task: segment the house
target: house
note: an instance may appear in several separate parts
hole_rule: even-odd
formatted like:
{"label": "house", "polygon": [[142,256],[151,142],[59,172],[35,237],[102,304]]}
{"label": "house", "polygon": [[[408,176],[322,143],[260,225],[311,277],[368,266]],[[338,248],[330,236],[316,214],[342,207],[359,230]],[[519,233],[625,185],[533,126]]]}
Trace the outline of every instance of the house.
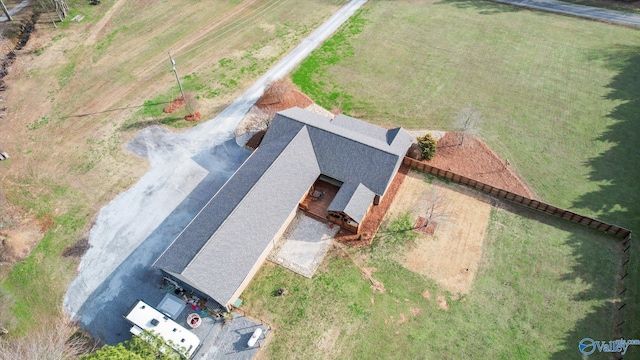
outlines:
{"label": "house", "polygon": [[[156,261],[153,266],[185,287],[228,308],[240,296],[294,216],[299,207],[303,209],[315,200],[329,201],[324,213],[314,217],[324,218],[357,232],[369,209],[379,203],[395,175],[413,138],[401,128],[386,129],[343,115],[331,119],[299,108],[292,108],[278,113],[272,122],[260,145],[203,208]],[[323,198],[322,186],[336,190]]]}

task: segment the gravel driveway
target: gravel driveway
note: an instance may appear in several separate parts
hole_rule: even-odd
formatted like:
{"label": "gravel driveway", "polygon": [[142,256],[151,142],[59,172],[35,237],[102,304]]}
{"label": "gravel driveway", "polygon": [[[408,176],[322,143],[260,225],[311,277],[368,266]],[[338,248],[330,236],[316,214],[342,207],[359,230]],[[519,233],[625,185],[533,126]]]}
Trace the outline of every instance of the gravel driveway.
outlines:
{"label": "gravel driveway", "polygon": [[129,189],[117,197],[100,211],[89,236],[90,248],[83,257],[78,269],[79,273],[70,285],[64,300],[64,308],[73,320],[79,320],[82,327],[105,343],[114,344],[129,338],[128,325],[121,317],[137,298],[156,305],[163,295],[157,289],[161,278],[160,273],[150,267],[153,262],[248,156],[249,152],[236,145],[232,135],[237,125],[249,109],[263,93],[267,84],[284,76],[353,14],[367,0],[352,0],[337,12],[262,77],[233,103],[215,118],[179,134],[175,134],[157,126],[144,129],[128,144],[128,150],[149,160],[152,169]]}

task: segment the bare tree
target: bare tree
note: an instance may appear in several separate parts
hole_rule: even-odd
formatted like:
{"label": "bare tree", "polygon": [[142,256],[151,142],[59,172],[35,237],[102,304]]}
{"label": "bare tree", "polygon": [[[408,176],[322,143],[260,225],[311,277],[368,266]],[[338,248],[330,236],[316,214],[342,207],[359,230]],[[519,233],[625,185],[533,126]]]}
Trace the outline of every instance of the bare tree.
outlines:
{"label": "bare tree", "polygon": [[30,331],[27,335],[8,338],[0,337],[0,359],[21,359],[25,360],[56,359],[64,360],[69,359],[77,359],[78,355],[89,353],[97,347],[98,343],[89,337],[80,334],[75,326],[67,322],[62,321],[52,325],[44,325],[41,328]]}
{"label": "bare tree", "polygon": [[433,187],[431,191],[426,194],[426,217],[425,215],[426,222],[422,227],[428,227],[432,223],[436,223],[436,224],[448,221],[451,216],[450,203],[444,194],[440,193],[436,187]]}
{"label": "bare tree", "polygon": [[458,129],[461,134],[461,140],[459,145],[463,145],[465,138],[469,135],[476,135],[478,132],[480,123],[482,122],[480,111],[476,108],[469,104],[457,114],[455,120],[454,124],[454,128]]}

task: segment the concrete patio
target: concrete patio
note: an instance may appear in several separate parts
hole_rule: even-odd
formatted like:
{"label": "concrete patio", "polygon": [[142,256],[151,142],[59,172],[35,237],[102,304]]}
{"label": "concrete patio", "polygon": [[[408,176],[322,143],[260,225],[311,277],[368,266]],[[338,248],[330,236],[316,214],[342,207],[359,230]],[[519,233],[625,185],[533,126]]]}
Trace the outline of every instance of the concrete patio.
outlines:
{"label": "concrete patio", "polygon": [[322,261],[335,235],[338,231],[340,227],[334,225],[332,227],[327,223],[320,222],[307,216],[303,212],[299,211],[269,256],[269,260],[308,278],[311,278]]}

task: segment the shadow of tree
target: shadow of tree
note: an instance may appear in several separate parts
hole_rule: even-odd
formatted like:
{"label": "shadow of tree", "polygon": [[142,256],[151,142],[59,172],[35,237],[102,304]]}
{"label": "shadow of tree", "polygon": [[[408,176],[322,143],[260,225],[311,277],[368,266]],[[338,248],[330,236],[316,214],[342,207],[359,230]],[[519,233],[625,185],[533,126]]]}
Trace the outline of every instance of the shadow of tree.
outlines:
{"label": "shadow of tree", "polygon": [[[601,220],[628,228],[637,233],[640,229],[640,187],[637,182],[640,177],[640,157],[637,153],[638,137],[640,133],[640,46],[617,46],[601,50],[586,60],[596,60],[617,73],[608,85],[610,91],[605,98],[619,103],[607,117],[616,121],[596,140],[612,144],[609,149],[598,156],[589,160],[587,164],[591,169],[588,181],[600,183],[599,189],[583,195],[571,205],[574,209],[587,209],[589,213],[594,214]],[[607,337],[596,339],[592,332],[593,324],[604,317],[610,317],[615,305],[610,302],[599,308],[577,324],[573,332],[564,339],[567,349],[554,355],[553,359],[565,359],[582,355],[577,352],[578,342],[583,338],[588,337],[603,341],[614,340],[614,336],[621,336],[626,339],[635,339],[640,337],[640,305],[640,262],[635,254],[640,248],[636,241],[632,248],[632,259],[629,265],[625,286],[628,290],[624,295],[623,301],[626,305],[620,313],[618,318],[625,321],[621,329],[621,334],[613,333],[614,319],[609,320],[612,324]],[[587,263],[583,261],[575,272],[579,274],[594,274],[599,268],[597,264]],[[624,358],[640,358],[640,347],[630,346]],[[590,293],[584,296],[597,296],[595,283]],[[597,350],[590,358],[599,353]],[[589,250],[583,247],[580,251]]]}
{"label": "shadow of tree", "polygon": [[619,71],[608,86],[610,91],[606,98],[620,103],[607,117],[616,121],[606,132],[599,136],[596,140],[611,143],[611,148],[599,156],[589,160],[588,165],[591,169],[588,180],[602,184],[599,190],[585,194],[573,205],[577,208],[585,208],[597,214],[602,220],[613,223],[629,228],[635,232],[640,231],[640,188],[636,180],[640,178],[640,156],[638,156],[638,139],[640,132],[640,46],[635,47],[619,47],[603,50],[599,55],[601,60],[606,61],[606,66]]}
{"label": "shadow of tree", "polygon": [[123,124],[120,128],[121,131],[134,130],[138,130],[154,125],[164,125],[176,127],[176,123],[177,124],[182,121],[187,122],[183,117],[172,117],[146,120],[142,121],[130,122]]}
{"label": "shadow of tree", "polygon": [[[621,257],[617,247],[618,238],[556,217],[511,203],[499,201],[495,206],[517,215],[568,233],[563,243],[571,249],[563,256],[573,260],[573,264],[565,269],[558,268],[559,271],[567,271],[558,273],[558,284],[564,284],[558,288],[547,288],[541,298],[549,309],[549,313],[558,316],[566,315],[567,321],[574,322],[570,331],[556,334],[556,343],[548,346],[560,347],[560,350],[551,355],[551,359],[561,360],[583,358],[578,348],[580,340],[587,337],[604,341],[612,340],[614,305],[613,301],[615,284],[617,278],[619,261]],[[587,315],[578,321],[570,320],[573,314],[565,314],[568,309],[560,308],[556,305],[568,301],[575,302],[596,302],[600,305],[590,307]],[[537,240],[533,234],[541,228],[529,228],[525,227],[516,231],[527,233],[524,246],[530,246],[525,243]],[[532,287],[540,286],[534,270],[528,279]],[[609,354],[602,354],[595,352],[588,359],[609,359]],[[528,330],[527,317],[523,315],[524,325],[520,324],[522,333]],[[571,293],[566,291],[575,287],[571,285],[579,285],[583,290]],[[526,350],[527,345],[519,342],[513,345]],[[536,343],[541,339],[529,338],[529,342]],[[549,251],[559,251],[556,247],[549,247]],[[546,263],[542,260],[535,264],[532,269],[537,269],[537,263]],[[537,346],[546,346],[544,342],[540,342]],[[529,305],[519,304],[525,309]],[[541,299],[531,299],[531,301],[538,301]],[[535,331],[526,334],[536,334]]]}
{"label": "shadow of tree", "polygon": [[490,15],[502,13],[510,13],[517,12],[523,10],[523,8],[517,6],[488,1],[470,0],[441,0],[436,4],[451,4],[461,9],[467,9],[474,8],[479,10],[478,13],[482,15]]}

